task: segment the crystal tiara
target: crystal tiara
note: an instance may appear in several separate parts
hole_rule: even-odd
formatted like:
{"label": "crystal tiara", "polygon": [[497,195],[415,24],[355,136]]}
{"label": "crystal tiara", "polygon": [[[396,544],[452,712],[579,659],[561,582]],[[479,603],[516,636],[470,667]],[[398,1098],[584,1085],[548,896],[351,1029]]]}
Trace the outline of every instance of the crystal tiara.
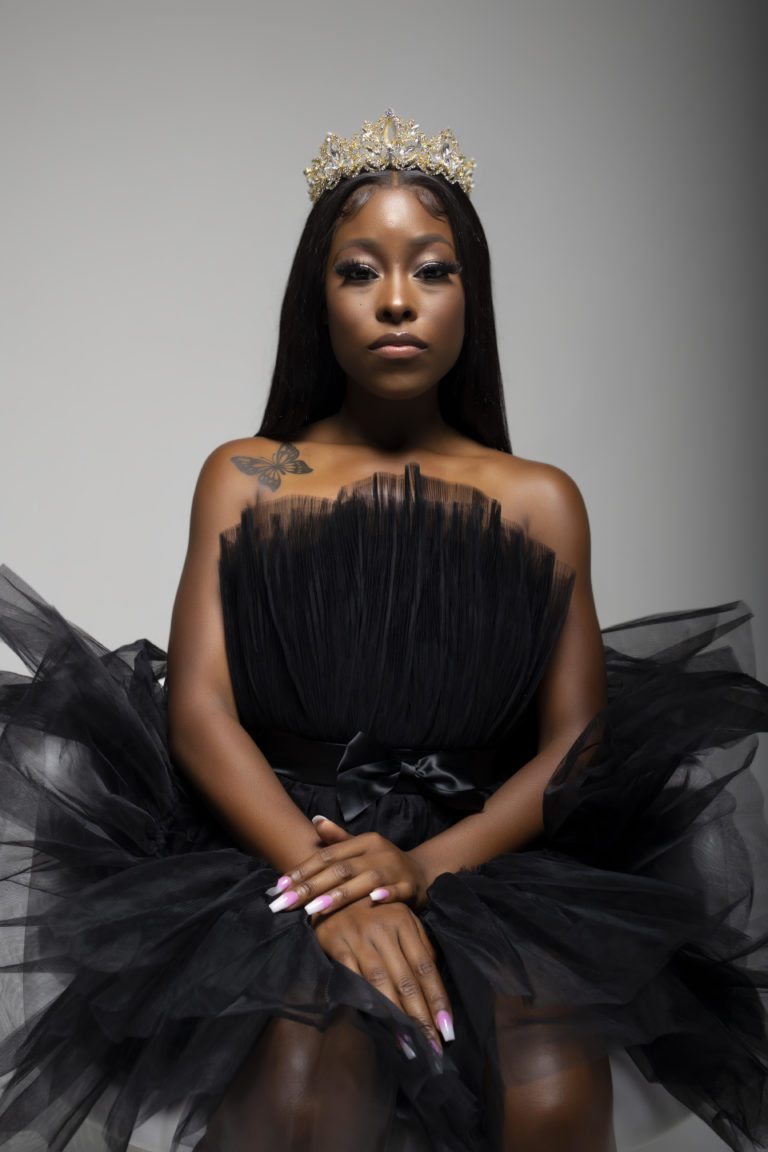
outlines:
{"label": "crystal tiara", "polygon": [[436,136],[428,138],[413,120],[402,121],[390,108],[376,122],[364,121],[360,133],[346,140],[331,132],[327,134],[318,154],[304,172],[308,182],[310,199],[314,202],[326,191],[335,187],[341,179],[354,176],[363,171],[378,171],[390,168],[401,170],[418,169],[430,174],[440,176],[452,183],[458,183],[468,195],[472,190],[475,161],[467,158],[460,152],[456,137],[450,129],[444,129]]}

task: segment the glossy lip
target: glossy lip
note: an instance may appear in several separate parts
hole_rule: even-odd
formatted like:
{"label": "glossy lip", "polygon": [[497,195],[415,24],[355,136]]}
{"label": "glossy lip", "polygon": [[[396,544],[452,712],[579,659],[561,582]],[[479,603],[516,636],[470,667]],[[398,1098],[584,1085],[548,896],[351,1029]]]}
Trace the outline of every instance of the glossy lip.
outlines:
{"label": "glossy lip", "polygon": [[374,354],[380,357],[398,359],[414,358],[424,354],[425,348],[418,347],[412,344],[407,344],[400,346],[389,344],[370,349]]}
{"label": "glossy lip", "polygon": [[422,350],[426,348],[428,344],[416,337],[407,333],[389,333],[384,335],[369,345],[369,350],[375,350],[385,347],[410,347]]}

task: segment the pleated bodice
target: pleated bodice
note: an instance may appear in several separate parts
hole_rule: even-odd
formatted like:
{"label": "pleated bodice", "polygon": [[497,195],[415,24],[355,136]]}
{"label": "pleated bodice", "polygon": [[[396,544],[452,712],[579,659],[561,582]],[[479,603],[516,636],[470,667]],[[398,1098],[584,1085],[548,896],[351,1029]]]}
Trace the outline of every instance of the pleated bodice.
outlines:
{"label": "pleated bodice", "polygon": [[520,523],[502,518],[500,502],[475,487],[422,474],[418,462],[408,462],[400,474],[379,471],[343,487],[335,498],[291,494],[244,507],[239,523],[221,533],[219,571],[228,661],[241,722],[256,739],[261,727],[274,726],[325,740],[346,740],[360,728],[391,745],[462,747],[494,745],[510,732],[532,698],[565,618],[575,575],[548,545],[531,537]]}

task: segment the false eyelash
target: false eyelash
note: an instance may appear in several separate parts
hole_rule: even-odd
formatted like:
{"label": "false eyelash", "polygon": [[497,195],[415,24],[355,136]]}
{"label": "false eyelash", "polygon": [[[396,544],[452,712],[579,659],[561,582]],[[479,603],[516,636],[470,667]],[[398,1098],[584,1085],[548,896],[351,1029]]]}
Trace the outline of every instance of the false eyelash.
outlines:
{"label": "false eyelash", "polygon": [[346,276],[348,273],[357,268],[364,269],[369,269],[369,266],[359,261],[347,260],[334,266],[334,271],[341,276]]}
{"label": "false eyelash", "polygon": [[[461,264],[455,261],[431,261],[423,265],[419,271],[423,271],[424,269],[435,268],[439,269],[445,274],[455,274],[461,272]],[[347,260],[334,266],[334,271],[338,274],[346,278],[350,272],[357,268],[371,270],[370,266],[361,261],[351,260]],[[427,280],[435,280],[444,278],[435,276],[436,277],[426,277]]]}
{"label": "false eyelash", "polygon": [[460,263],[456,261],[438,261],[434,262],[430,262],[423,267],[438,267],[449,274],[456,274],[460,272],[462,267]]}

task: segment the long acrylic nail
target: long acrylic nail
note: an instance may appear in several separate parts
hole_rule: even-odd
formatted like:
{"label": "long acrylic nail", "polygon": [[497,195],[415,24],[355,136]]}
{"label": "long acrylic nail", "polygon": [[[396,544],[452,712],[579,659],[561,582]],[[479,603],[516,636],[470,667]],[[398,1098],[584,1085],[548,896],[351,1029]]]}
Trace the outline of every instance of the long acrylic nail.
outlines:
{"label": "long acrylic nail", "polygon": [[436,1020],[439,1029],[445,1041],[451,1041],[455,1039],[452,1017],[447,1011],[442,1010],[437,1013]]}
{"label": "long acrylic nail", "polygon": [[291,907],[299,898],[298,893],[294,891],[290,892],[286,892],[268,905],[271,911],[275,913]]}
{"label": "long acrylic nail", "polygon": [[401,1034],[397,1034],[397,1038],[401,1048],[404,1053],[409,1060],[416,1058],[416,1053],[407,1041],[406,1037]]}
{"label": "long acrylic nail", "polygon": [[266,895],[276,895],[282,892],[291,886],[292,881],[290,876],[286,875],[280,877],[276,884],[272,887],[266,890]]}
{"label": "long acrylic nail", "polygon": [[316,898],[305,906],[305,910],[308,915],[327,909],[333,902],[333,897],[329,894],[325,894]]}
{"label": "long acrylic nail", "polygon": [[442,1048],[434,1037],[430,1037],[429,1042],[432,1047],[437,1054],[440,1055],[442,1054]]}

